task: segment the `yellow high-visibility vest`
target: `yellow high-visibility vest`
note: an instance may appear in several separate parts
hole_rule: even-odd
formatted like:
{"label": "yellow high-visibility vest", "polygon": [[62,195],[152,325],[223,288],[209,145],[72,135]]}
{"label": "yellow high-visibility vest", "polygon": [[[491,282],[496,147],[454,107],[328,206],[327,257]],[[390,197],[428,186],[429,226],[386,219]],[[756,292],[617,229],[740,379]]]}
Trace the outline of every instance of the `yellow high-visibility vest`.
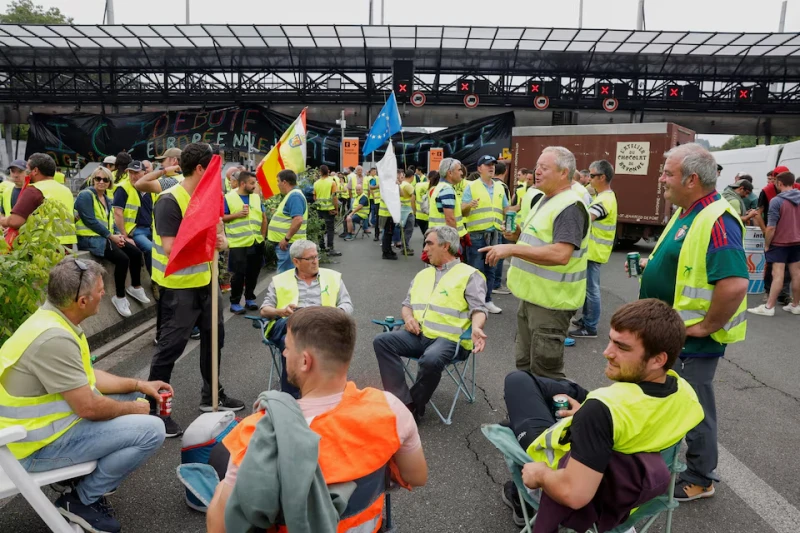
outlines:
{"label": "yellow high-visibility vest", "polygon": [[[445,181],[441,181],[434,190],[429,200],[429,228],[446,225],[444,213],[437,208],[436,199],[443,188],[450,184]],[[467,232],[463,222],[460,197],[457,193],[454,211],[456,226],[458,231],[459,237],[463,237]]]}
{"label": "yellow high-visibility vest", "polygon": [[[261,228],[263,215],[260,196],[257,194],[249,194],[249,213],[247,217],[233,220],[224,223],[229,245],[232,248],[242,248],[251,246],[256,243],[262,243],[264,239],[261,233]],[[236,188],[225,195],[230,214],[239,212],[243,209],[244,204]]]}
{"label": "yellow high-visibility vest", "polygon": [[[31,184],[35,187],[40,190],[46,199],[57,201],[63,205],[69,213],[73,213],[74,207],[74,199],[72,193],[69,188],[58,183],[51,179],[48,179]],[[76,226],[75,228],[74,218],[71,218],[63,224],[58,224],[56,232],[60,244],[65,245],[77,244]]]}
{"label": "yellow high-visibility vest", "polygon": [[501,230],[503,223],[503,210],[504,188],[498,183],[493,183],[493,194],[490,198],[487,188],[481,179],[476,179],[467,185],[471,190],[473,200],[478,200],[479,204],[475,207],[471,209],[465,220],[466,230],[470,232],[486,231],[492,229]]}
{"label": "yellow high-visibility vest", "polygon": [[[106,202],[107,208],[102,205],[97,195],[87,188],[80,194],[90,194],[92,198],[94,211],[94,215],[97,221],[105,225],[109,232],[112,234],[114,233],[114,222],[112,201],[110,197],[106,194]],[[76,235],[87,237],[99,236],[95,231],[90,228],[84,223],[83,219],[79,217],[76,223]]]}
{"label": "yellow high-visibility vest", "polygon": [[299,194],[303,199],[305,206],[302,223],[298,231],[289,240],[290,243],[300,239],[305,239],[307,234],[308,206],[303,193],[298,188],[294,188],[286,194],[273,215],[268,227],[268,240],[272,242],[280,242],[288,233],[291,226],[292,218],[284,215],[284,207],[291,194]]}
{"label": "yellow high-visibility vest", "polygon": [[609,260],[615,241],[617,222],[617,200],[614,192],[610,189],[596,195],[591,205],[602,204],[608,214],[605,218],[591,222],[590,240],[588,251],[588,260],[599,263],[605,263]]}

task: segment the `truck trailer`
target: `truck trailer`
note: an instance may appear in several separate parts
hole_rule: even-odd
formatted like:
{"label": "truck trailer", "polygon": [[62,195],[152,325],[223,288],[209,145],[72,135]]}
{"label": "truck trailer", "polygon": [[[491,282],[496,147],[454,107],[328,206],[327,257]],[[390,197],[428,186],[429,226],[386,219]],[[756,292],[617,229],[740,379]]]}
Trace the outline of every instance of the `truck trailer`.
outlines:
{"label": "truck trailer", "polygon": [[672,207],[664,198],[664,192],[659,180],[663,170],[664,153],[676,146],[694,141],[696,132],[672,123],[636,123],[625,124],[528,127],[515,127],[512,131],[513,165],[515,169],[524,168],[535,169],[538,158],[544,148],[551,146],[562,146],[568,149],[575,155],[578,169],[586,169],[594,161],[604,159],[610,162],[616,172],[610,186],[617,196],[618,208],[617,245],[629,246],[641,239],[658,239],[672,213]]}

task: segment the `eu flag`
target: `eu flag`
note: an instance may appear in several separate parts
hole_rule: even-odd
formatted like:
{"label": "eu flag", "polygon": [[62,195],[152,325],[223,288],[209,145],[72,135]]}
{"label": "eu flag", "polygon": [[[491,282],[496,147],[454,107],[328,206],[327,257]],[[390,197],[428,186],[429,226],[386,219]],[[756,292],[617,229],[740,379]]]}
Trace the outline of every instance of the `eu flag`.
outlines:
{"label": "eu flag", "polygon": [[381,147],[392,135],[400,131],[402,127],[401,119],[394,93],[393,91],[373,123],[365,142],[363,152],[364,157]]}

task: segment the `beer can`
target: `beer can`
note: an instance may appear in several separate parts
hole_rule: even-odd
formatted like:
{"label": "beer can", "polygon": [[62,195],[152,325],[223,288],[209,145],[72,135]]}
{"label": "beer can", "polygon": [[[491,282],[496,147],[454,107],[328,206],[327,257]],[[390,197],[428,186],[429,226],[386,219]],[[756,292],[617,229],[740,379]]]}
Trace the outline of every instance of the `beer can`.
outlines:
{"label": "beer can", "polygon": [[627,254],[628,277],[638,277],[641,275],[640,256],[639,252],[631,252]]}
{"label": "beer can", "polygon": [[161,398],[161,403],[159,409],[159,415],[163,417],[171,416],[173,396],[171,391],[164,389],[159,390],[159,394]]}
{"label": "beer can", "polygon": [[517,213],[512,211],[513,212],[507,212],[505,216],[505,225],[506,231],[511,232],[516,232],[516,217]]}
{"label": "beer can", "polygon": [[567,396],[563,395],[558,395],[553,398],[553,404],[556,420],[561,418],[557,413],[558,411],[565,410],[570,410],[570,405]]}

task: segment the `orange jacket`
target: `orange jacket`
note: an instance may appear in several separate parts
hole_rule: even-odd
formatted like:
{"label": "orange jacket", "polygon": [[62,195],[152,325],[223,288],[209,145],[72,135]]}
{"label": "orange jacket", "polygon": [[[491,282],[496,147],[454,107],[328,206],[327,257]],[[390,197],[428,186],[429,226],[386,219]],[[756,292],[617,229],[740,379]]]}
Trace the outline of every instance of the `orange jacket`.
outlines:
{"label": "orange jacket", "polygon": [[[320,436],[319,449],[319,463],[325,482],[329,485],[337,483],[355,481],[357,486],[339,523],[337,531],[343,533],[353,530],[360,532],[378,532],[381,525],[387,468],[391,468],[395,478],[400,481],[391,459],[400,447],[395,415],[388,404],[384,392],[371,388],[358,390],[353,382],[348,382],[341,401],[335,408],[314,418],[309,427]],[[259,420],[265,415],[265,411],[260,411],[242,420],[223,440],[234,464],[240,465]],[[289,531],[281,525],[276,531],[282,533]]]}

